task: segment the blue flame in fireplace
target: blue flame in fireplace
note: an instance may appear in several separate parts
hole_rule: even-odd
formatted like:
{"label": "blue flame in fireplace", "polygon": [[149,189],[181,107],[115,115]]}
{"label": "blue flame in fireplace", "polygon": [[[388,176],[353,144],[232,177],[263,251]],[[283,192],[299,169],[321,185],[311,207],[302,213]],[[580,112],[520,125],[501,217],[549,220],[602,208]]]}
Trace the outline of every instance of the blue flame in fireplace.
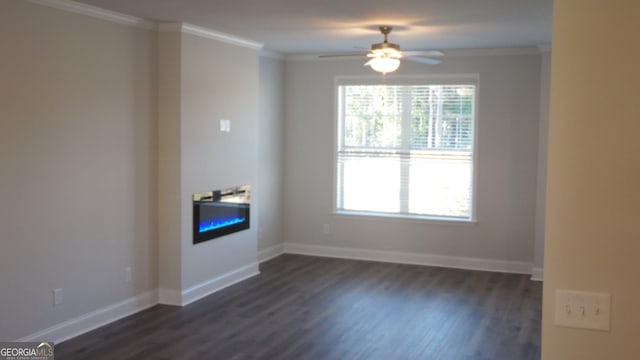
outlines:
{"label": "blue flame in fireplace", "polygon": [[244,218],[237,217],[235,218],[228,218],[230,219],[219,218],[207,221],[204,221],[199,224],[199,231],[200,233],[209,231],[241,223],[247,220]]}

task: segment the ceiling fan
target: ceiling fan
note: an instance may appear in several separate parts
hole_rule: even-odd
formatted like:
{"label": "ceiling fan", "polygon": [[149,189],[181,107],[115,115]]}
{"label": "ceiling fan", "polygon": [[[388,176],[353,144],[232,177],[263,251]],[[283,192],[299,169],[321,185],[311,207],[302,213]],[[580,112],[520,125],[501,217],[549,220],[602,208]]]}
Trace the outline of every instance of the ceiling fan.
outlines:
{"label": "ceiling fan", "polygon": [[370,66],[374,70],[385,74],[397,70],[400,64],[400,59],[405,59],[411,61],[429,64],[439,64],[441,60],[430,58],[437,57],[444,55],[440,50],[400,51],[400,45],[388,42],[388,34],[392,31],[392,26],[380,26],[379,29],[384,37],[384,42],[372,44],[369,52],[365,53],[334,54],[330,55],[320,55],[319,58],[365,56],[369,58],[368,62],[363,65]]}

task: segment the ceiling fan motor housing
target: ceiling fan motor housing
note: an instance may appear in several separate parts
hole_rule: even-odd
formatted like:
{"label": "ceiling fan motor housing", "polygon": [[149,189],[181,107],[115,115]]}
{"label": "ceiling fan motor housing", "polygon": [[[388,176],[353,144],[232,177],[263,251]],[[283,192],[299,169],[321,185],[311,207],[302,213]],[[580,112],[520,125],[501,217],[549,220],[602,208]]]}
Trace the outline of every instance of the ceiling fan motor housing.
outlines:
{"label": "ceiling fan motor housing", "polygon": [[400,46],[396,44],[387,42],[385,40],[385,42],[373,44],[370,49],[374,51],[377,50],[392,49],[398,51],[400,51]]}
{"label": "ceiling fan motor housing", "polygon": [[400,51],[400,46],[393,43],[389,43],[387,38],[392,29],[392,26],[380,26],[379,28],[380,32],[384,35],[384,41],[380,43],[376,43],[371,45],[371,50],[374,55],[396,58],[399,58],[403,55]]}

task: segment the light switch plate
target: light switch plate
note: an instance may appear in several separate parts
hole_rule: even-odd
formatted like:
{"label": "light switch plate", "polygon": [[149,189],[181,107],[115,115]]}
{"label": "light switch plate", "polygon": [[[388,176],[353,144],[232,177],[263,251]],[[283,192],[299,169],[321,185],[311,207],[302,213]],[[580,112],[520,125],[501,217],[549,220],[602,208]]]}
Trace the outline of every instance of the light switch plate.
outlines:
{"label": "light switch plate", "polygon": [[602,293],[597,293],[557,289],[555,293],[555,324],[559,326],[606,331],[610,331],[610,312],[611,298],[610,294]]}
{"label": "light switch plate", "polygon": [[221,119],[219,123],[219,131],[222,132],[229,132],[231,131],[230,120],[226,119]]}

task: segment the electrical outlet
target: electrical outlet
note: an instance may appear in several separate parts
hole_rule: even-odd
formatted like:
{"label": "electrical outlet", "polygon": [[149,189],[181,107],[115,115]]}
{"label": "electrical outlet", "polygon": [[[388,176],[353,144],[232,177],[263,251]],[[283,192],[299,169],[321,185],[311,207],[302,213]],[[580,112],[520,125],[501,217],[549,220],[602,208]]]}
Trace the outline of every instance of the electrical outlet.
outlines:
{"label": "electrical outlet", "polygon": [[331,228],[330,224],[323,224],[323,230],[322,228],[323,234],[328,235],[331,233]]}
{"label": "electrical outlet", "polygon": [[58,305],[62,304],[63,298],[63,292],[62,288],[58,288],[53,290],[53,303],[54,305]]}
{"label": "electrical outlet", "polygon": [[585,292],[566,290],[556,290],[555,295],[555,325],[561,326],[606,331],[610,331],[610,294]]}
{"label": "electrical outlet", "polygon": [[130,283],[132,280],[132,271],[131,267],[126,267],[125,270],[125,281],[126,283]]}

